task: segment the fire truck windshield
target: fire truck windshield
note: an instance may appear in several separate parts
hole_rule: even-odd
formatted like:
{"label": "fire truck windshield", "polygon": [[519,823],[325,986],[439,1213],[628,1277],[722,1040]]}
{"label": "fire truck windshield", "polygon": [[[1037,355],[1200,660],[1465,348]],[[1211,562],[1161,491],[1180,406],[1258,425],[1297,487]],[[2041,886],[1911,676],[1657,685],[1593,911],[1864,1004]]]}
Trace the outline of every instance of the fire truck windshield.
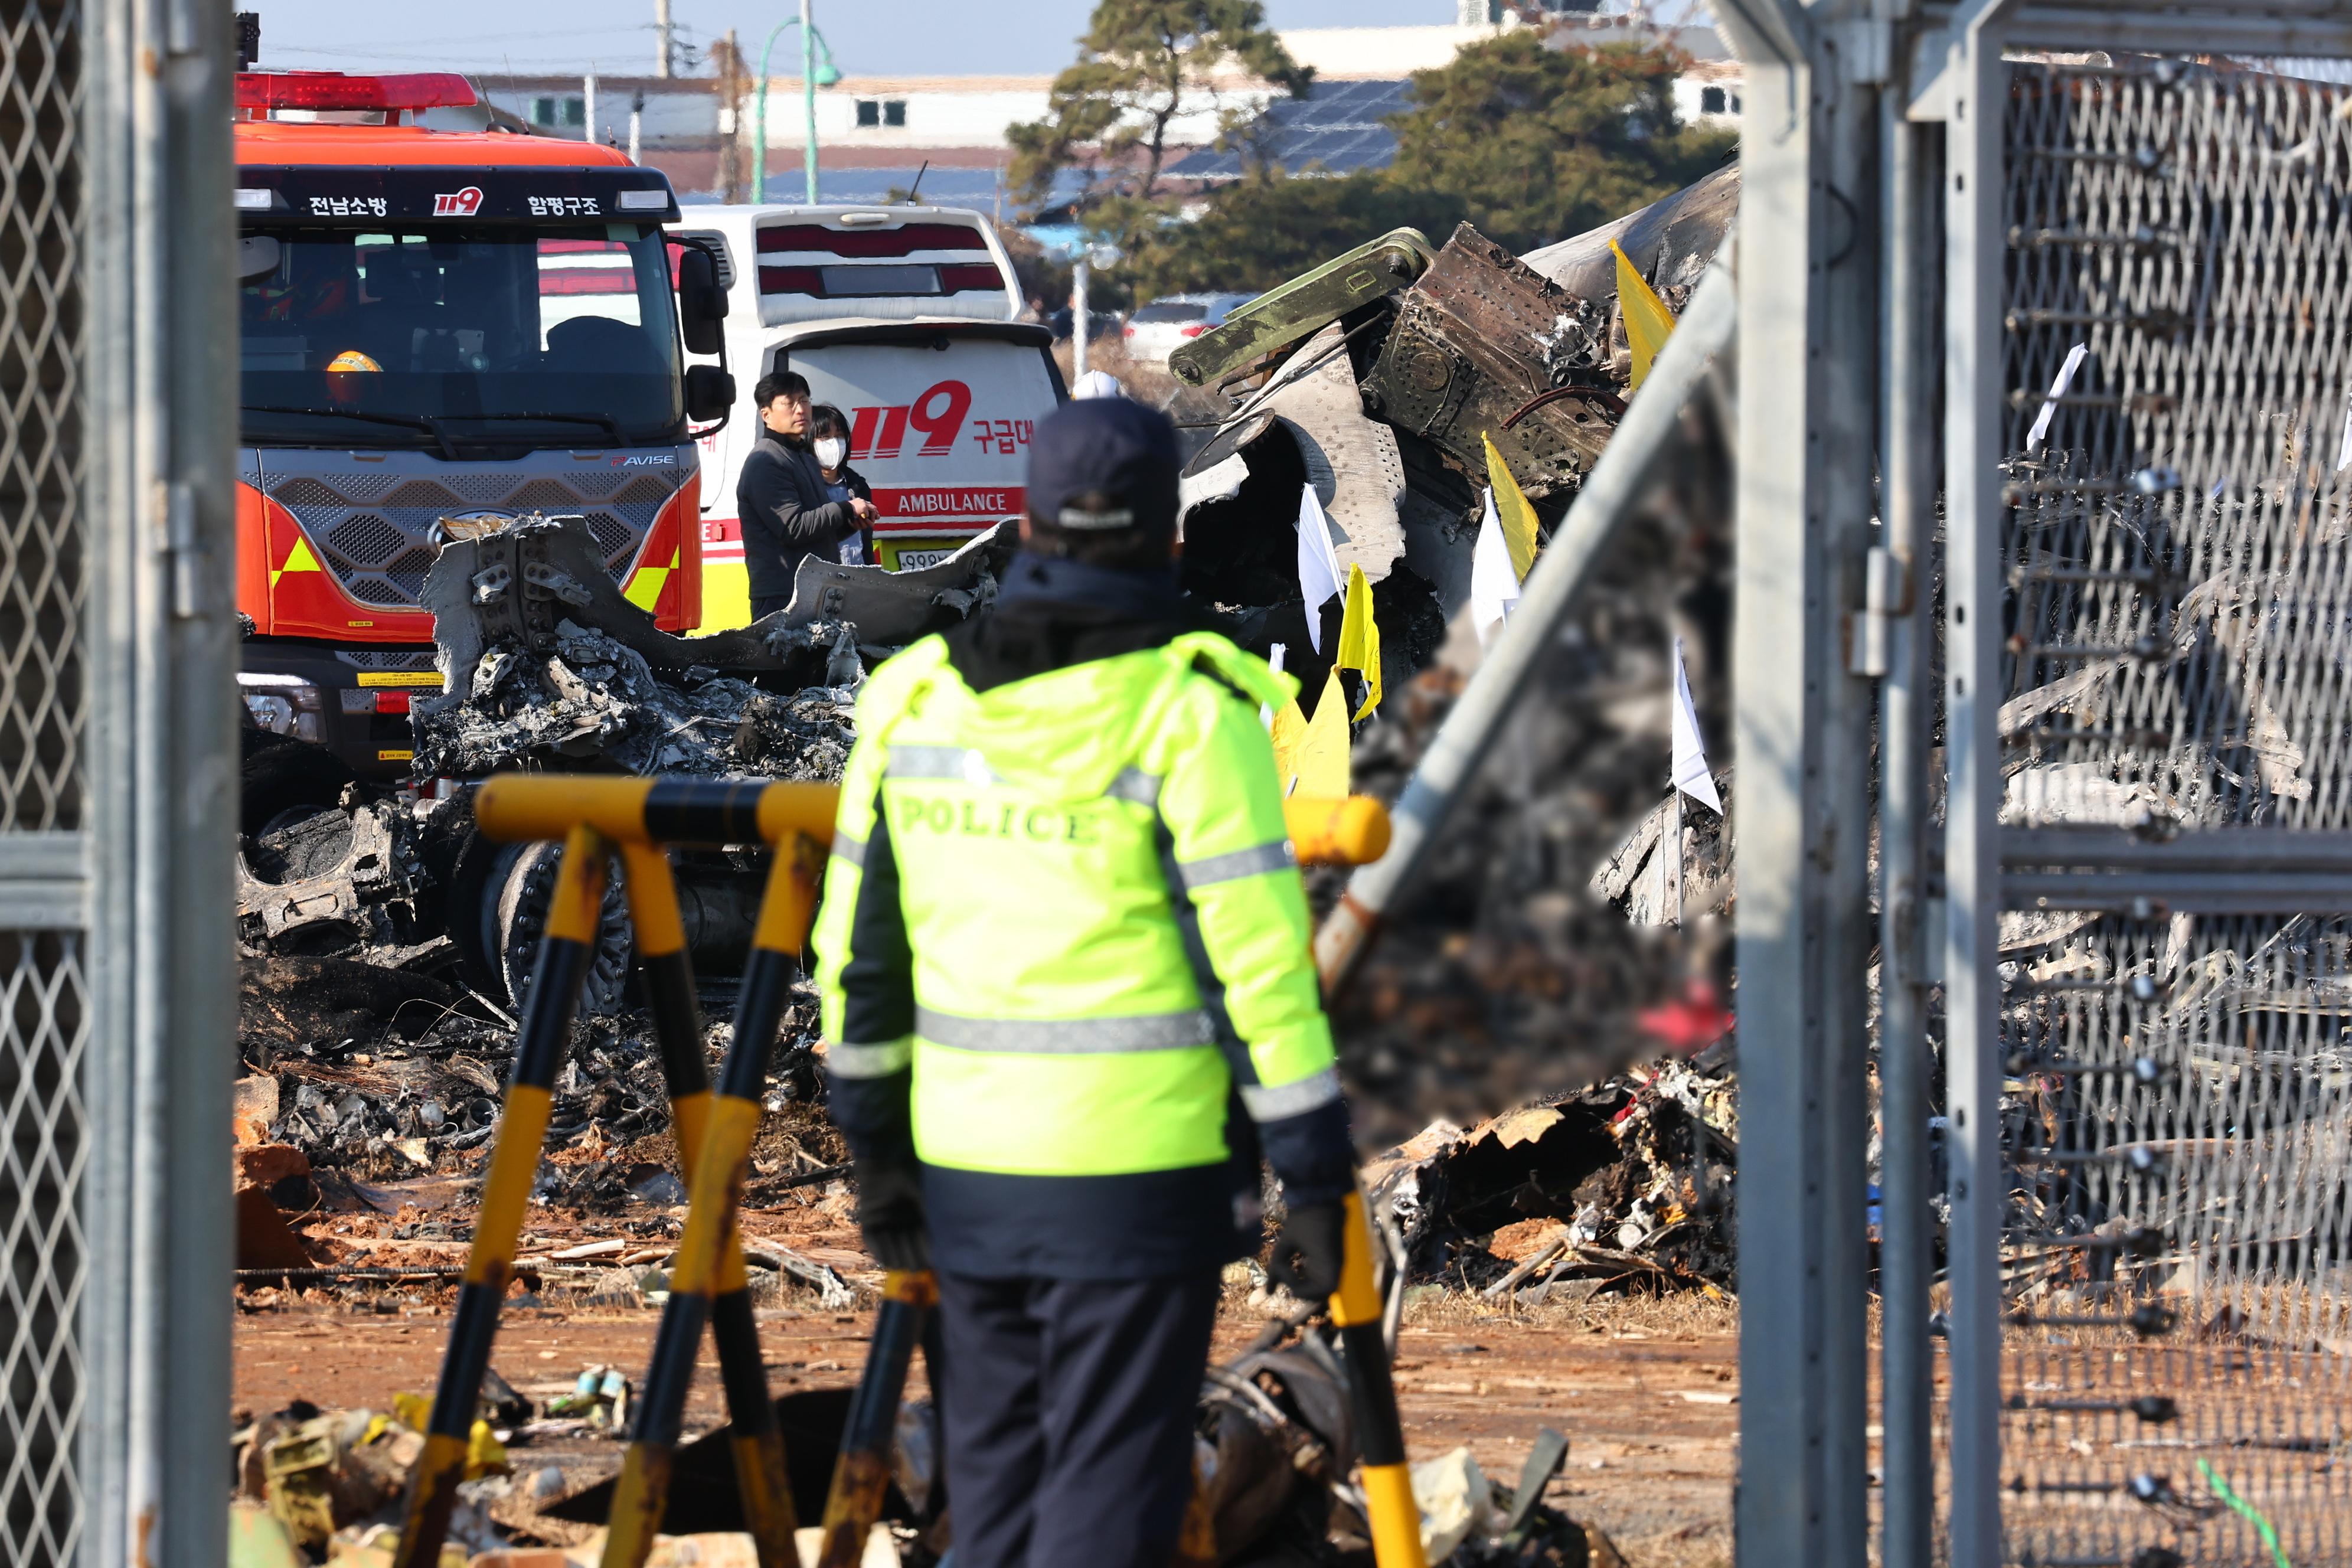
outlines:
{"label": "fire truck windshield", "polygon": [[241,237],[241,356],[245,442],[255,445],[418,446],[450,449],[454,443],[571,447],[676,440],[684,426],[672,279],[659,225],[601,223],[572,227],[486,226],[392,232],[322,227],[247,229]]}

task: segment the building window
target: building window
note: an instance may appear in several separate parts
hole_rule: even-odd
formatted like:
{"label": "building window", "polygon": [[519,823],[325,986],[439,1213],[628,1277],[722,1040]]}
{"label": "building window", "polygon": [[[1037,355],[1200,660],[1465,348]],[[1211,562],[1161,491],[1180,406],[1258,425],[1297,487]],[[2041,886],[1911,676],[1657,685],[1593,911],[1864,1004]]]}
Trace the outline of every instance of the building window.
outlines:
{"label": "building window", "polygon": [[585,100],[581,97],[572,97],[565,100],[563,105],[563,124],[572,127],[585,127]]}
{"label": "building window", "polygon": [[907,106],[905,100],[885,100],[882,105],[882,122],[885,127],[902,128],[907,124]]}
{"label": "building window", "polygon": [[557,122],[558,106],[557,100],[551,97],[541,96],[534,100],[531,118],[533,123],[543,126],[552,126]]}
{"label": "building window", "polygon": [[1700,95],[1699,111],[1704,114],[1720,114],[1727,111],[1727,92],[1723,87],[1703,87]]}
{"label": "building window", "polygon": [[878,127],[903,128],[906,124],[906,100],[856,100],[855,103],[855,122],[860,128],[875,128]]}
{"label": "building window", "polygon": [[878,100],[859,100],[856,101],[856,124],[862,128],[878,126],[881,122],[882,105]]}

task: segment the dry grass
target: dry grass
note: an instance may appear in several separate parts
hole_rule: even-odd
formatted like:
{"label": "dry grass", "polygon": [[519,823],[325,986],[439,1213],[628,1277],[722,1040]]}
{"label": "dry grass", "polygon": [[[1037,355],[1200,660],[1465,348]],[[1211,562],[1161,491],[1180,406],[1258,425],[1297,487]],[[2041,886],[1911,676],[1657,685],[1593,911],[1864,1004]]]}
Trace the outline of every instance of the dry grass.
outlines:
{"label": "dry grass", "polygon": [[1485,1302],[1472,1293],[1423,1288],[1409,1291],[1402,1321],[1412,1327],[1466,1327],[1483,1322],[1506,1321],[1538,1330],[1602,1333],[1639,1332],[1655,1337],[1688,1335],[1736,1335],[1739,1327],[1737,1300],[1686,1291],[1665,1295],[1632,1294],[1598,1297],[1579,1302],[1548,1303],[1528,1307]]}
{"label": "dry grass", "polygon": [[[1737,1299],[1686,1290],[1660,1296],[1642,1293],[1597,1297],[1582,1301],[1521,1306],[1486,1302],[1474,1294],[1435,1286],[1416,1286],[1408,1291],[1402,1325],[1415,1328],[1465,1328],[1499,1321],[1538,1331],[1605,1334],[1637,1333],[1652,1337],[1738,1335],[1739,1321]],[[1229,1265],[1220,1305],[1221,1318],[1253,1324],[1290,1310],[1293,1300],[1286,1291],[1266,1292],[1244,1265]]]}
{"label": "dry grass", "polygon": [[1727,1522],[1689,1527],[1655,1535],[1612,1539],[1623,1561],[1633,1568],[1731,1568],[1734,1559],[1732,1532]]}

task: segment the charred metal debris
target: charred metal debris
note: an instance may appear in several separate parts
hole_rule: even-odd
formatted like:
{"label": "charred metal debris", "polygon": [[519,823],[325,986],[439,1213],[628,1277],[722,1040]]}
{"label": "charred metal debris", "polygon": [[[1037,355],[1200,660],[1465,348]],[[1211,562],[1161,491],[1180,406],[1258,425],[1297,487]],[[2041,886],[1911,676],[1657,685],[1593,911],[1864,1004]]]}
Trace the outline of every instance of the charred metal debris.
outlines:
{"label": "charred metal debris", "polygon": [[[550,847],[490,845],[472,826],[465,782],[507,767],[823,779],[839,776],[863,672],[901,645],[987,605],[1013,538],[1003,529],[938,566],[903,574],[805,562],[790,609],[740,631],[681,640],[621,595],[576,520],[530,519],[446,546],[425,586],[444,689],[414,707],[416,775],[455,784],[385,800],[352,785],[250,822],[238,856],[238,915],[247,954],[243,1039],[248,1071],[276,1082],[279,1103],[256,1139],[298,1150],[312,1173],[381,1186],[457,1173],[486,1141],[553,871]],[[1496,1105],[1532,1105],[1575,1127],[1641,1102],[1612,1157],[1565,1132],[1538,1138],[1508,1198],[1443,1178],[1458,1155],[1473,1173],[1495,1140],[1466,1132],[1428,1179],[1454,1193],[1412,1229],[1413,1279],[1484,1289],[1521,1261],[1491,1250],[1491,1237],[1527,1221],[1575,1227],[1580,1258],[1612,1251],[1656,1260],[1616,1270],[1672,1284],[1728,1281],[1713,1252],[1730,1158],[1728,1134],[1690,1150],[1682,1101],[1610,1075],[1654,1047],[1638,1009],[1680,984],[1679,960],[1607,907],[1638,889],[1644,864],[1591,891],[1582,884],[1658,798],[1666,732],[1664,650],[1684,637],[1704,709],[1718,701],[1728,582],[1716,462],[1684,464],[1651,529],[1603,572],[1608,590],[1550,654],[1549,700],[1527,706],[1419,903],[1341,1007],[1344,1070],[1366,1135],[1400,1140],[1439,1112],[1471,1129]],[[1604,235],[1514,259],[1465,229],[1405,285],[1240,369],[1237,407],[1188,468],[1185,584],[1248,647],[1287,641],[1293,668],[1316,690],[1294,568],[1299,489],[1312,484],[1339,532],[1338,555],[1373,579],[1392,700],[1356,741],[1357,788],[1393,796],[1451,699],[1466,661],[1444,651],[1465,595],[1486,427],[1531,493],[1556,514],[1597,456],[1621,407],[1626,367]],[[558,1093],[557,1131],[593,1157],[551,1162],[557,1194],[586,1211],[630,1214],[662,1165],[667,1115],[646,1017],[631,1009],[626,912],[610,894],[578,1043]],[[1612,229],[1675,302],[1718,243],[1737,189],[1732,170]],[[683,854],[679,887],[698,974],[723,979],[747,946],[757,882],[743,854]],[[804,1050],[814,1006],[796,1008],[773,1100],[806,1107],[815,1089]],[[1547,1267],[1514,1292],[1600,1277]],[[713,984],[704,1005],[721,1037],[730,987]],[[783,1182],[824,1164],[822,1150],[778,1165]],[[1703,410],[1694,426],[1694,453],[1715,451]]]}
{"label": "charred metal debris", "polygon": [[1570,1304],[1601,1294],[1693,1289],[1719,1293],[1737,1289],[1731,1216],[1738,1130],[1730,1044],[1725,1040],[1687,1060],[1670,1058],[1624,1071],[1580,1092],[1516,1109],[1465,1129],[1442,1120],[1366,1166],[1366,1191],[1388,1216],[1391,1245],[1408,1259],[1408,1278],[1426,1287],[1462,1291],[1502,1306]]}

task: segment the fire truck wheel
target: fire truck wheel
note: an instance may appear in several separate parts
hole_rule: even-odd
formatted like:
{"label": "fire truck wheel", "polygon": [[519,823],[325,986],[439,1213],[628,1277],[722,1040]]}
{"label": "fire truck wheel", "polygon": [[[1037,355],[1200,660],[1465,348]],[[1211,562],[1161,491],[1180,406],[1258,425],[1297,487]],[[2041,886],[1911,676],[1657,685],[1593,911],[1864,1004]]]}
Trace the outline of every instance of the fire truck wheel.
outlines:
{"label": "fire truck wheel", "polygon": [[259,835],[273,819],[288,812],[322,810],[338,805],[346,787],[357,781],[354,771],[325,745],[246,727],[242,731],[240,829],[248,836]]}

